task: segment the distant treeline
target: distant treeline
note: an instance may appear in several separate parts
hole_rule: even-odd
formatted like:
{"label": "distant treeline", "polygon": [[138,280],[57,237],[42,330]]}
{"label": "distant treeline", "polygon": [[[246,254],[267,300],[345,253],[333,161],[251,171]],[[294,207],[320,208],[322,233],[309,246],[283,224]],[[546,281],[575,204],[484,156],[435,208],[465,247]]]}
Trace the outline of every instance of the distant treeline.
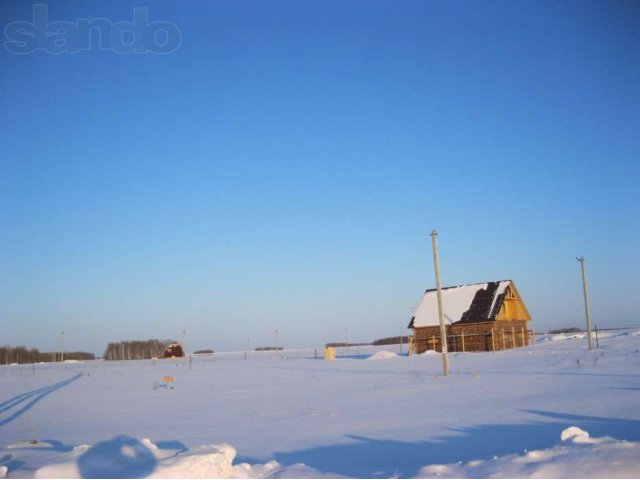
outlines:
{"label": "distant treeline", "polygon": [[387,345],[394,345],[402,343],[407,344],[409,340],[408,336],[398,336],[394,337],[389,337],[376,340],[370,343],[357,343],[335,342],[331,342],[324,345],[327,347],[341,348],[348,347],[368,346],[372,345],[376,346]]}
{"label": "distant treeline", "polygon": [[409,336],[397,336],[395,337],[391,337],[379,339],[374,341],[373,344],[374,346],[389,345],[394,345],[402,343],[403,344],[407,344],[409,340]]}
{"label": "distant treeline", "polygon": [[264,347],[259,347],[255,348],[255,351],[282,351],[283,349],[284,348],[280,346],[278,347],[273,347],[268,346]]}
{"label": "distant treeline", "polygon": [[579,328],[575,327],[570,327],[572,328],[563,328],[549,331],[549,334],[555,334],[574,333],[578,333],[583,331]]}
{"label": "distant treeline", "polygon": [[162,358],[167,347],[175,341],[167,340],[149,339],[151,340],[138,340],[115,342],[110,342],[107,346],[103,355],[103,359],[111,361],[120,360],[136,360],[143,359]]}
{"label": "distant treeline", "polygon": [[[29,349],[23,346],[13,347],[9,345],[0,347],[0,364],[11,364],[16,363],[21,364],[47,362],[61,361],[61,356],[60,352],[41,352],[35,348]],[[83,352],[64,352],[64,360],[92,360],[96,358],[93,353]]]}

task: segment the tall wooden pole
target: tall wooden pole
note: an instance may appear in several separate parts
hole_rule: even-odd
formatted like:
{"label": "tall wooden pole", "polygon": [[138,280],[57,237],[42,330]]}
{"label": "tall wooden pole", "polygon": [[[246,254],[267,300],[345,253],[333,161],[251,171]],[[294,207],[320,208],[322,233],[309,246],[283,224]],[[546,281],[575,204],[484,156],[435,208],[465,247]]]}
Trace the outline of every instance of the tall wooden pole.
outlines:
{"label": "tall wooden pole", "polygon": [[437,242],[437,231],[434,229],[431,233],[436,283],[438,310],[440,329],[442,353],[443,369],[443,374],[448,377],[449,373],[449,365],[447,343],[446,330],[444,320],[444,315],[441,290],[441,279],[439,263],[439,254]]}
{"label": "tall wooden pole", "polygon": [[63,364],[64,360],[64,331],[62,331],[61,334],[61,361]]}
{"label": "tall wooden pole", "polygon": [[581,264],[581,268],[583,287],[583,291],[585,307],[586,320],[588,344],[588,349],[592,351],[592,342],[590,314],[589,302],[588,297],[588,291],[586,275],[586,269],[585,265],[586,261],[584,257],[575,257]]}

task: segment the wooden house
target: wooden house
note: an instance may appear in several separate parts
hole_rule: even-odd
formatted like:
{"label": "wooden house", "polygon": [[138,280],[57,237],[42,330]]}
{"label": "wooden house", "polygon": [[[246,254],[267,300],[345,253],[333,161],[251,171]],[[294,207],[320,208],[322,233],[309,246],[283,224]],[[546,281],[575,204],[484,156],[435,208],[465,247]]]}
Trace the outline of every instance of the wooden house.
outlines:
{"label": "wooden house", "polygon": [[[532,319],[512,280],[498,281],[442,288],[442,296],[448,351],[489,351],[528,346],[531,333],[528,329],[528,322]],[[440,331],[436,289],[430,289],[425,292],[407,328],[412,328],[414,333],[411,339],[412,353],[421,353],[427,350],[441,351]]]}
{"label": "wooden house", "polygon": [[166,358],[179,358],[184,357],[184,352],[181,345],[178,343],[174,342],[167,346],[167,348],[165,349],[163,357]]}

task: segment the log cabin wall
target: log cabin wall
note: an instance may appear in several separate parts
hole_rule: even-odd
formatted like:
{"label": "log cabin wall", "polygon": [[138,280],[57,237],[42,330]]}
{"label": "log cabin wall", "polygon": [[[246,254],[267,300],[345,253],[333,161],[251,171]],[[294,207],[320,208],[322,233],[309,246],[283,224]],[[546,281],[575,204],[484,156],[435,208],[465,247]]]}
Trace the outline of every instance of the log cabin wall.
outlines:
{"label": "log cabin wall", "polygon": [[[488,351],[518,348],[529,345],[530,333],[528,329],[526,320],[499,320],[479,323],[455,324],[446,327],[448,351],[453,352]],[[441,353],[440,330],[438,326],[414,328],[413,343],[414,353],[422,353],[428,350],[435,350]]]}

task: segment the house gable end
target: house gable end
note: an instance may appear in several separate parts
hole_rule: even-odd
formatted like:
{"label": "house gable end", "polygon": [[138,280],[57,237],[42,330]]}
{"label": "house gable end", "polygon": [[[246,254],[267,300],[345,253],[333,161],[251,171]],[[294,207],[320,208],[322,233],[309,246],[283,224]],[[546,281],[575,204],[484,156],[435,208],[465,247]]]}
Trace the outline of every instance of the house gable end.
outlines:
{"label": "house gable end", "polygon": [[528,321],[532,319],[515,285],[512,281],[503,298],[495,319],[498,320],[523,320]]}

